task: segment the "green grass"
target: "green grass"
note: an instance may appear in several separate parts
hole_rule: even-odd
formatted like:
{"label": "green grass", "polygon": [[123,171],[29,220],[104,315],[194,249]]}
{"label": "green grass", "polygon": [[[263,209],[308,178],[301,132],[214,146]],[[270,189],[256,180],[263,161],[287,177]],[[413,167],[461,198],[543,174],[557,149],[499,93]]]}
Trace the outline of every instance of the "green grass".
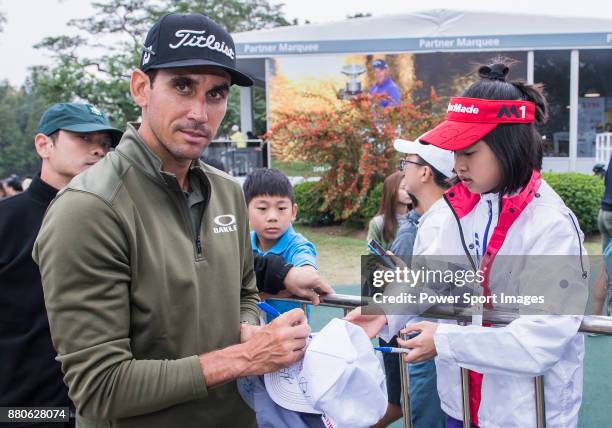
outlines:
{"label": "green grass", "polygon": [[602,255],[601,241],[600,234],[591,234],[586,237],[584,246],[587,251],[589,255]]}
{"label": "green grass", "polygon": [[361,239],[349,235],[352,230],[337,227],[327,228],[316,228],[299,225],[295,225],[296,230],[301,233],[315,245],[318,255],[318,260],[321,274],[326,281],[331,285],[337,285],[358,284],[360,280],[360,255],[366,254],[366,247],[365,238]]}
{"label": "green grass", "polygon": [[301,233],[309,239],[317,246],[328,248],[342,249],[349,251],[357,251],[359,252],[365,250],[366,246],[365,240],[362,240],[349,235],[355,231],[349,229],[345,229],[341,227],[335,228],[320,228],[301,225],[296,225],[295,228]]}
{"label": "green grass", "polygon": [[273,159],[272,166],[282,171],[285,175],[290,176],[299,176],[308,177],[319,176],[321,173],[315,173],[313,169],[316,165],[304,162],[296,161],[288,162],[284,162]]}
{"label": "green grass", "polygon": [[587,335],[584,368],[583,400],[580,413],[578,428],[586,428],[609,427],[611,424],[610,420],[609,407],[610,387],[612,384],[612,373],[610,361],[610,357],[612,354],[612,337],[608,336],[588,337]]}

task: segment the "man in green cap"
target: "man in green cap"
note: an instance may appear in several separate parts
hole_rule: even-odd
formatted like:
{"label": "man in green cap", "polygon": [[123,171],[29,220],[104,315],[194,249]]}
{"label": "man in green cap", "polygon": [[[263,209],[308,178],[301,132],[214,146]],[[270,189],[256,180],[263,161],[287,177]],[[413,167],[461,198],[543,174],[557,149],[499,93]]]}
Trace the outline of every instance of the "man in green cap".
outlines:
{"label": "man in green cap", "polygon": [[3,241],[0,250],[0,358],[0,407],[31,406],[46,406],[67,407],[71,406],[59,364],[55,359],[56,353],[53,347],[43,297],[43,290],[38,267],[32,259],[32,249],[46,209],[59,190],[68,184],[73,177],[98,162],[119,142],[122,132],[110,126],[106,116],[95,107],[85,104],[55,104],[45,111],[40,120],[35,141],[35,148],[42,161],[40,174],[35,176],[27,190],[13,197],[0,201],[0,235]]}
{"label": "man in green cap", "polygon": [[215,135],[226,112],[229,87],[233,84],[250,87],[252,80],[236,69],[235,46],[230,34],[203,14],[167,14],[154,24],[144,41],[140,67],[132,72],[130,86],[132,98],[141,109],[142,123],[130,124],[115,151],[64,189],[49,208],[34,249],[34,256],[40,265],[51,332],[71,397],[77,408],[77,422],[80,427],[149,428],[182,427],[247,428],[256,426],[255,414],[239,396],[235,380],[241,376],[265,374],[288,366],[302,358],[310,330],[304,312],[298,308],[284,314],[265,326],[259,327],[258,295],[256,286],[245,199],[240,184],[226,174],[198,160]]}
{"label": "man in green cap", "polygon": [[60,103],[52,106],[41,117],[38,132],[35,138],[36,149],[43,162],[41,172],[41,176],[46,183],[58,189],[63,188],[75,176],[100,160],[110,149],[118,144],[123,132],[110,126],[105,114],[96,107],[88,104]]}

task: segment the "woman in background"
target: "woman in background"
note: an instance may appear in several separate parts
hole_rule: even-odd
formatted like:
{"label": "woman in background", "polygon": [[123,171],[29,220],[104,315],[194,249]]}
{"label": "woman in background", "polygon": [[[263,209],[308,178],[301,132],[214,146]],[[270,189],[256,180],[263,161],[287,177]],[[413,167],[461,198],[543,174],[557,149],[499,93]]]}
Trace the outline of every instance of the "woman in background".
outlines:
{"label": "woman in background", "polygon": [[398,171],[387,177],[384,182],[381,201],[379,209],[375,217],[370,220],[367,237],[367,243],[374,239],[378,241],[387,251],[394,240],[397,230],[403,223],[407,221],[407,214],[412,208],[412,202],[403,182],[403,173]]}
{"label": "woman in background", "polygon": [[[387,177],[384,182],[380,207],[375,217],[370,221],[368,231],[366,244],[374,239],[380,243],[386,251],[390,248],[401,225],[408,221],[408,215],[412,208],[412,201],[405,188],[403,172],[398,171]],[[385,368],[388,396],[388,406],[384,418],[376,424],[374,428],[382,428],[402,417],[401,398],[401,382],[399,372],[399,360],[396,354],[384,354],[383,359]],[[379,338],[380,346],[389,346],[398,347],[397,335],[387,342]]]}

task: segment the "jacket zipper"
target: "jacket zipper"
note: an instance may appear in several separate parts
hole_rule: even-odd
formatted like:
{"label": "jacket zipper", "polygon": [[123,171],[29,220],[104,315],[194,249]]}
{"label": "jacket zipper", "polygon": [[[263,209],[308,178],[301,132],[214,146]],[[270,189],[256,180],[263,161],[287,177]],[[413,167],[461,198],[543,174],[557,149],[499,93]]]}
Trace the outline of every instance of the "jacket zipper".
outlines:
{"label": "jacket zipper", "polygon": [[[180,197],[175,196],[175,192],[174,192],[167,188],[168,183],[164,186],[171,198],[176,198],[180,199],[179,204],[179,209],[181,212],[184,222],[186,222],[189,231],[190,231],[194,247],[196,262],[203,258],[203,249],[200,236],[201,230],[196,232],[193,227],[189,210],[189,207],[187,203],[187,199],[175,178],[174,184],[179,191],[181,195]],[[204,183],[207,188],[204,211],[206,210],[210,199],[210,185],[204,174]],[[200,226],[204,216],[203,214],[200,220]]]}
{"label": "jacket zipper", "polygon": [[475,262],[466,244],[465,238],[461,224],[458,216],[451,204],[446,194],[442,196],[449,207],[457,223],[460,235],[462,246],[467,257],[475,273],[478,270]]}
{"label": "jacket zipper", "polygon": [[[196,253],[196,260],[201,259],[202,255],[202,249],[201,240],[199,234],[193,228],[193,227],[189,210],[187,203],[186,197],[182,194],[182,202],[184,210],[186,210],[187,224],[188,224],[191,235],[194,239],[193,240]],[[185,217],[185,215],[182,216]]]}
{"label": "jacket zipper", "polygon": [[585,270],[583,262],[582,243],[579,232],[578,226],[577,226],[573,216],[572,215],[568,213],[568,215],[574,227],[578,240],[580,259],[581,270],[582,274],[582,278],[585,279],[588,277],[588,272]]}
{"label": "jacket zipper", "polygon": [[492,202],[489,200],[487,200],[488,206],[488,221],[485,229],[483,241],[483,250],[482,252],[484,257],[484,255],[487,247],[488,241],[489,230],[491,225],[492,219]]}
{"label": "jacket zipper", "polygon": [[201,258],[202,254],[202,247],[200,238],[199,234],[198,234],[195,241],[197,257],[200,258]]}
{"label": "jacket zipper", "polygon": [[[189,212],[189,208],[187,204],[186,198],[181,189],[181,194],[179,204],[180,205],[179,209],[181,212],[183,219],[186,223],[189,230],[194,244],[194,248],[196,255],[196,261],[202,258],[202,247],[201,240],[199,234],[196,234],[191,223]],[[173,191],[167,190],[171,198],[176,198]]]}

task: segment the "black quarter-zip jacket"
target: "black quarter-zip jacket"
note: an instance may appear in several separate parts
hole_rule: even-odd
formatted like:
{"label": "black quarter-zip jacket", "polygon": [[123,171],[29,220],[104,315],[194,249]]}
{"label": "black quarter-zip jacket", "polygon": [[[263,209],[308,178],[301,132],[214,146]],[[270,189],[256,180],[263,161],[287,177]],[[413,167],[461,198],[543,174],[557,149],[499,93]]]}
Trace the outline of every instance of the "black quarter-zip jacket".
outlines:
{"label": "black quarter-zip jacket", "polygon": [[56,189],[35,176],[28,190],[0,202],[0,407],[27,406],[57,406],[66,407],[70,405],[67,388],[63,381],[60,363],[55,360],[56,352],[53,346],[44,302],[42,285],[38,267],[32,258],[32,248],[48,206],[57,193]]}

